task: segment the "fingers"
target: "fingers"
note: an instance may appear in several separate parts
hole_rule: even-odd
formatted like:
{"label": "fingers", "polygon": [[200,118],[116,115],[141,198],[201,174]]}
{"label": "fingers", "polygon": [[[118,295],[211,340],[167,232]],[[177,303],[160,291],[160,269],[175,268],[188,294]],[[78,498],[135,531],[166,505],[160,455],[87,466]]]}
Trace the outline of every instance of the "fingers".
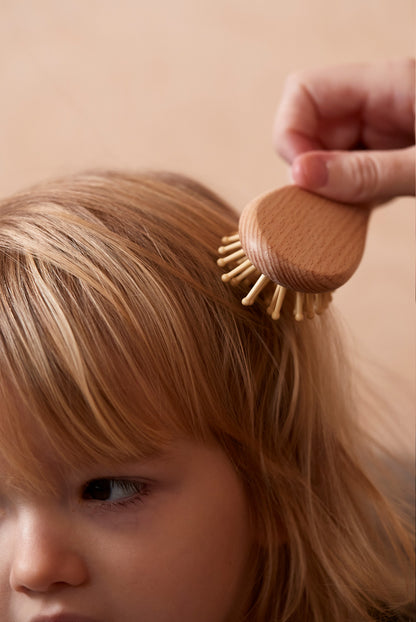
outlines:
{"label": "fingers", "polygon": [[[352,65],[325,68],[297,73],[288,78],[276,117],[274,129],[274,141],[277,152],[292,165],[292,178],[296,184],[332,199],[353,203],[380,203],[395,196],[415,194],[415,118],[414,59],[404,59],[384,63]],[[367,149],[355,151],[357,144]]]}
{"label": "fingers", "polygon": [[273,140],[276,151],[288,162],[292,162],[297,155],[306,151],[323,149],[324,147],[319,138],[318,124],[319,114],[317,106],[310,92],[299,76],[295,75],[288,78],[276,116],[273,131]]}
{"label": "fingers", "polygon": [[408,146],[414,143],[414,105],[415,101],[414,80],[415,59],[404,59],[375,64],[360,64],[337,67],[328,67],[296,73],[288,77],[275,120],[273,138],[276,150],[287,162],[292,162],[297,155],[306,151],[324,149],[351,149],[358,141],[373,149],[388,149]]}
{"label": "fingers", "polygon": [[316,152],[305,153],[295,158],[291,170],[294,183],[306,189],[317,192],[325,197],[348,203],[363,203],[384,202],[396,196],[415,195],[415,146],[410,148],[386,151]]}

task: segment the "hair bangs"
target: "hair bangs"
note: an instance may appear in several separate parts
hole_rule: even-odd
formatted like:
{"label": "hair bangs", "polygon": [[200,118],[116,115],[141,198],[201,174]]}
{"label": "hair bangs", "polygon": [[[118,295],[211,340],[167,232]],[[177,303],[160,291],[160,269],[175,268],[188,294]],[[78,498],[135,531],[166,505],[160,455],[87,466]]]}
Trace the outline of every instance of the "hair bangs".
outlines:
{"label": "hair bangs", "polygon": [[[34,436],[44,436],[55,453],[70,464],[99,461],[104,457],[122,460],[147,455],[158,450],[176,436],[189,435],[202,439],[210,437],[209,412],[218,414],[220,395],[213,392],[211,382],[204,380],[206,363],[199,343],[209,344],[213,331],[218,332],[212,307],[205,301],[204,280],[217,281],[217,269],[213,260],[212,274],[200,275],[197,258],[202,248],[193,248],[191,226],[194,214],[184,219],[182,207],[175,232],[184,248],[182,260],[179,265],[170,241],[158,229],[157,215],[146,200],[142,212],[134,214],[135,231],[124,232],[122,222],[123,210],[132,208],[114,194],[107,198],[106,222],[99,218],[100,209],[78,194],[57,204],[48,196],[15,201],[14,211],[0,212],[0,390],[5,411],[1,418],[2,453],[10,462],[22,456],[18,469],[22,474],[22,481],[31,482],[39,471],[38,452],[25,443],[25,418],[20,412],[30,413]],[[211,264],[212,246],[208,244],[201,251],[209,254]],[[170,207],[170,219],[175,220],[175,205]],[[211,239],[218,240],[216,230]],[[217,357],[216,365],[224,364]]]}

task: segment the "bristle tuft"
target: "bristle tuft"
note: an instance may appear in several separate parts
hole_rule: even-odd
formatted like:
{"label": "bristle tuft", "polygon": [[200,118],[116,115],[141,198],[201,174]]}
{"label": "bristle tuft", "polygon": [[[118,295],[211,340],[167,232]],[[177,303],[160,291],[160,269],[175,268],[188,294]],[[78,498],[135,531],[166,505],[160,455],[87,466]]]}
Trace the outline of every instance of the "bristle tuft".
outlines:
{"label": "bristle tuft", "polygon": [[271,280],[265,275],[261,275],[257,280],[245,298],[241,301],[244,306],[248,306],[253,304],[258,295]]}
{"label": "bristle tuft", "polygon": [[223,282],[227,282],[238,277],[236,276],[239,275],[245,272],[247,268],[253,267],[249,259],[246,259],[243,261],[237,266],[234,269],[227,273],[223,274],[221,278]]}
{"label": "bristle tuft", "polygon": [[224,257],[218,259],[217,262],[218,266],[222,267],[226,265],[226,264],[239,259],[243,257],[245,257],[245,253],[243,249],[240,249]]}
{"label": "bristle tuft", "polygon": [[241,243],[238,239],[238,241],[228,244],[224,246],[220,246],[218,249],[218,253],[221,254],[234,251],[234,250],[242,248],[241,247]]}
{"label": "bristle tuft", "polygon": [[314,304],[315,294],[313,294],[308,293],[305,297],[305,307],[306,317],[309,319],[313,319],[315,315],[314,306]]}
{"label": "bristle tuft", "polygon": [[239,235],[237,232],[236,234],[229,236],[223,236],[221,240],[224,245],[229,244],[235,242],[239,240]]}
{"label": "bristle tuft", "polygon": [[298,321],[302,321],[304,318],[303,312],[304,294],[299,292],[296,292],[295,306],[294,311],[295,320]]}
{"label": "bristle tuft", "polygon": [[276,285],[276,287],[272,299],[272,301],[269,307],[269,312],[273,320],[279,319],[281,310],[286,293],[287,289],[280,285]]}

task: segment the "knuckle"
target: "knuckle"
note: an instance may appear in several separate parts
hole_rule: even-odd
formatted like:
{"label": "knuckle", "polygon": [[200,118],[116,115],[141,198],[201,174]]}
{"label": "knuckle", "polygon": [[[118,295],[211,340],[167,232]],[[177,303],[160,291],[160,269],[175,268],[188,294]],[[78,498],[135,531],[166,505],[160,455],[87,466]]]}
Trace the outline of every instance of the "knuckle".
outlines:
{"label": "knuckle", "polygon": [[376,196],[380,193],[381,179],[381,173],[379,165],[376,159],[369,154],[363,155],[359,154],[352,158],[350,163],[351,169],[351,175],[353,182],[354,199],[358,201],[367,199],[367,198]]}

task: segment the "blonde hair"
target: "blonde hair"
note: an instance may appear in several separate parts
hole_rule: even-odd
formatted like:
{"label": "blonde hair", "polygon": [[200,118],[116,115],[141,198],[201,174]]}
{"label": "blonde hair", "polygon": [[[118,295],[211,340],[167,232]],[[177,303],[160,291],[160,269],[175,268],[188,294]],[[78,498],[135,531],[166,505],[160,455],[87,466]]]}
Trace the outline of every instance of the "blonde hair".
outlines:
{"label": "blonde hair", "polygon": [[[223,284],[215,260],[219,239],[237,228],[237,215],[208,189],[184,177],[166,173],[95,172],[42,184],[0,203],[0,403],[20,399],[29,408],[32,419],[58,453],[71,464],[108,457],[121,460],[154,452],[176,435],[186,435],[203,441],[214,439],[223,447],[244,484],[257,536],[255,572],[246,619],[255,622],[309,622],[390,619],[390,614],[405,612],[412,595],[411,576],[412,550],[408,527],[398,511],[376,487],[363,464],[368,448],[347,401],[348,373],[330,313],[311,322],[295,323],[287,307],[278,323],[270,320],[260,302],[249,309],[240,306],[241,292]],[[43,485],[42,463],[24,431],[25,421],[6,410],[0,417],[2,452],[20,475],[14,484],[27,487]]]}

